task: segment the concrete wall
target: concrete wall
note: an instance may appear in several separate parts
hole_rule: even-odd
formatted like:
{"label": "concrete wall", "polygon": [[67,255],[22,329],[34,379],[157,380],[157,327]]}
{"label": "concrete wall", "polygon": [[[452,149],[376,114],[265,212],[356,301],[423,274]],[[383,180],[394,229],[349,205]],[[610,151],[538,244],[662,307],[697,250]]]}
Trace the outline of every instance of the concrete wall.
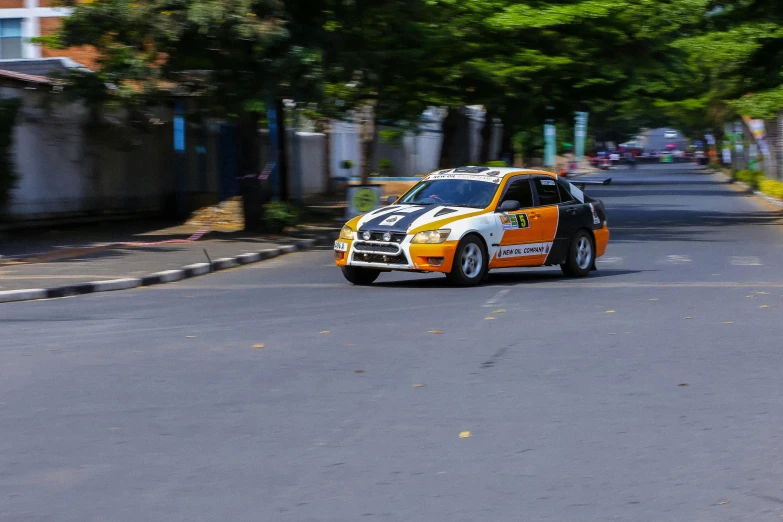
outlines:
{"label": "concrete wall", "polygon": [[14,160],[20,180],[12,195],[9,213],[12,218],[31,218],[73,213],[157,210],[162,209],[164,192],[172,185],[166,170],[166,147],[162,145],[166,129],[160,128],[148,133],[119,126],[107,126],[95,131],[87,130],[83,124],[87,112],[79,105],[56,106],[49,109],[40,108],[45,96],[37,92],[3,89],[0,96],[13,96],[23,98],[24,104],[14,131]]}
{"label": "concrete wall", "polygon": [[[221,195],[226,196],[226,178],[231,186],[237,174],[230,169],[235,159],[225,151],[234,141],[225,137],[226,124],[220,120],[186,121],[184,176],[180,183],[177,178],[178,161],[173,150],[173,127],[170,112],[162,111],[157,124],[134,128],[122,124],[123,119],[117,116],[114,123],[91,130],[85,126],[87,111],[79,104],[55,105],[41,92],[6,88],[0,90],[0,97],[20,97],[24,103],[14,134],[14,157],[20,181],[12,196],[9,212],[11,219],[30,219],[72,214],[148,211],[174,211],[178,190],[182,190],[187,211],[219,202]],[[375,168],[382,158],[391,159],[393,166],[390,175],[407,176],[427,173],[437,169],[442,139],[441,126],[443,111],[432,109],[424,115],[419,134],[407,133],[399,145],[379,141],[376,145]],[[324,193],[327,189],[326,138],[324,134],[299,132],[295,141],[293,132],[289,131],[288,138],[290,187],[292,198],[301,199]],[[332,177],[360,176],[360,147],[358,129],[351,123],[333,122],[330,155]],[[483,113],[474,111],[474,119],[471,123],[471,155],[478,161]],[[261,131],[260,173],[270,158],[268,132]],[[496,127],[493,137],[493,149],[499,150],[500,129]],[[347,171],[340,166],[345,159],[355,165]]]}

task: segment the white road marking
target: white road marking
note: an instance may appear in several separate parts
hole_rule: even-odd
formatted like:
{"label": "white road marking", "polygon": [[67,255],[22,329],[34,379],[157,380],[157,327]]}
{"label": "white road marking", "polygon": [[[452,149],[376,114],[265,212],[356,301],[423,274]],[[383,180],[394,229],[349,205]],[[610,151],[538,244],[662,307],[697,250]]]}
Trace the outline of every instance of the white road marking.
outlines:
{"label": "white road marking", "polygon": [[483,305],[483,307],[490,307],[494,305],[495,304],[507,294],[511,290],[510,288],[506,288],[506,289],[500,291]]}
{"label": "white road marking", "polygon": [[600,258],[595,262],[600,263],[612,265],[619,265],[623,264],[625,258],[621,257],[607,257],[605,256]]}
{"label": "white road marking", "polygon": [[687,255],[668,255],[665,262],[672,264],[680,264],[693,262],[692,261],[691,257]]}
{"label": "white road marking", "polygon": [[758,257],[750,256],[733,256],[730,260],[731,264],[737,266],[762,266],[762,263]]}

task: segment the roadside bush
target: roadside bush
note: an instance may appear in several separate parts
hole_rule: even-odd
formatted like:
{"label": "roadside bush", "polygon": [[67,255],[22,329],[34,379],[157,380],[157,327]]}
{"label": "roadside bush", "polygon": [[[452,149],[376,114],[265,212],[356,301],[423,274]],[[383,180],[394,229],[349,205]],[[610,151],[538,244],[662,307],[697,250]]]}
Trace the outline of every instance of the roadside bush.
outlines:
{"label": "roadside bush", "polygon": [[760,181],[765,180],[764,172],[752,170],[742,170],[736,172],[734,176],[735,179],[744,183],[745,183],[754,189],[758,189]]}
{"label": "roadside bush", "polygon": [[505,161],[499,160],[495,160],[497,161],[491,161],[487,162],[485,166],[487,167],[494,168],[503,168],[507,167],[507,165]]}
{"label": "roadside bush", "polygon": [[285,202],[274,201],[267,204],[265,207],[264,221],[266,226],[266,230],[270,232],[277,233],[282,232],[285,227],[295,227],[300,223],[302,215],[299,208],[289,203]]}
{"label": "roadside bush", "polygon": [[760,181],[759,186],[759,190],[766,195],[772,197],[779,199],[783,199],[783,182],[775,180],[764,179]]}

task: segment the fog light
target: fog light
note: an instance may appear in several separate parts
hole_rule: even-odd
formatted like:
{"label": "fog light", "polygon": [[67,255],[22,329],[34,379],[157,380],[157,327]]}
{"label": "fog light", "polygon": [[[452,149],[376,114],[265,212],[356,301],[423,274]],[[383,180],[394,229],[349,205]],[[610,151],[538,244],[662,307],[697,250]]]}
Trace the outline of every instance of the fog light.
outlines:
{"label": "fog light", "polygon": [[442,257],[428,257],[428,264],[431,266],[440,266],[443,264],[444,258]]}
{"label": "fog light", "polygon": [[334,252],[334,259],[337,260],[341,260],[344,258],[345,254],[344,252],[336,252],[338,251]]}

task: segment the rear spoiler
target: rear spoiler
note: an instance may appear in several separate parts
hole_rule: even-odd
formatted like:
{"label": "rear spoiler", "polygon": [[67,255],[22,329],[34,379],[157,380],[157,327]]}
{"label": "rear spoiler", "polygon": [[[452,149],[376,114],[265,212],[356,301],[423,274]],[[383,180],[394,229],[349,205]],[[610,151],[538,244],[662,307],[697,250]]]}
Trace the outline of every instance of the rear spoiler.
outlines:
{"label": "rear spoiler", "polygon": [[611,184],[612,178],[608,178],[604,180],[585,180],[573,181],[569,180],[570,183],[575,186],[581,190],[584,190],[586,185],[607,185]]}

